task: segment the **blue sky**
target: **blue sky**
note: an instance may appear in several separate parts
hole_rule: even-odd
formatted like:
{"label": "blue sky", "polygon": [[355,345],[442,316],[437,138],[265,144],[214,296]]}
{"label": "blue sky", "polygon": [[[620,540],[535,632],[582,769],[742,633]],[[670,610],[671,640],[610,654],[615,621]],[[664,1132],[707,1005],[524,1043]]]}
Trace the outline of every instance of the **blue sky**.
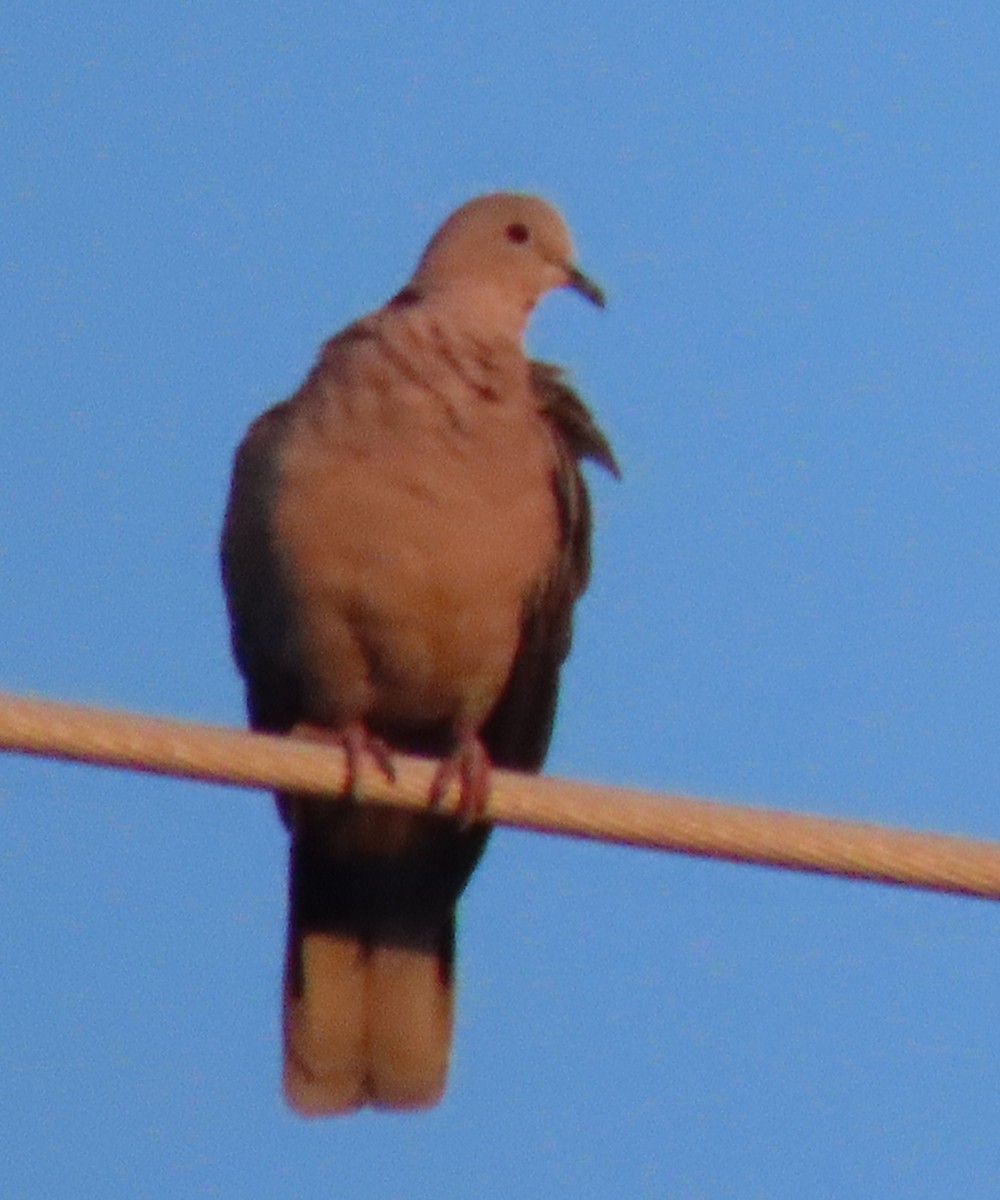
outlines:
{"label": "blue sky", "polygon": [[[469,195],[499,187],[539,191],[564,208],[583,264],[611,296],[604,314],[565,294],[547,299],[529,334],[533,351],[568,365],[613,439],[626,475],[621,485],[595,474],[596,578],[580,614],[549,768],[556,773],[996,838],[1000,757],[1000,389],[998,29],[988,5],[730,4],[370,5],[344,16],[328,5],[13,4],[0,35],[0,279],[5,317],[0,418],[0,687],[228,724],[243,721],[217,580],[216,545],[232,450],[252,416],[296,387],[323,338],[398,288],[439,220]],[[622,1195],[681,1199],[996,1196],[1000,909],[987,904],[506,832],[498,835],[462,906],[458,1032],[447,1099],[430,1115],[302,1123],[278,1097],[278,991],[284,916],[284,836],[264,795],[8,757],[0,762],[0,1191],[6,1197],[413,1197]]]}

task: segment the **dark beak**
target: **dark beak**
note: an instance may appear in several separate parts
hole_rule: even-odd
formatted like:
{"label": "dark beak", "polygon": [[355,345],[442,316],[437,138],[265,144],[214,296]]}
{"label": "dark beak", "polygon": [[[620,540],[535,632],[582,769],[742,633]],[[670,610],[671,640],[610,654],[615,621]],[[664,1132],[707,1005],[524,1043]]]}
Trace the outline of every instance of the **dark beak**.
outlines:
{"label": "dark beak", "polygon": [[567,279],[566,286],[577,292],[599,308],[604,308],[606,303],[604,293],[594,282],[575,266],[567,266]]}

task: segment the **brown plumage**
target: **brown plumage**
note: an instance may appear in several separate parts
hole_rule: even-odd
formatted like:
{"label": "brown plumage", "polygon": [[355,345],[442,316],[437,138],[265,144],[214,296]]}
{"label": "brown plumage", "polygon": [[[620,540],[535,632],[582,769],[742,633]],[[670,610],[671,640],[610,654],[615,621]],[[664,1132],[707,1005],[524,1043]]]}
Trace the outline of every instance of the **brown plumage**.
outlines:
{"label": "brown plumage", "polygon": [[[471,201],[452,215],[430,242],[411,282],[387,304],[330,339],[300,391],[253,422],[237,453],[223,535],[222,562],[236,660],[245,678],[253,728],[339,740],[353,767],[365,752],[384,764],[392,749],[440,758],[435,796],[456,780],[467,815],[480,816],[487,798],[489,764],[535,772],[541,765],[551,736],[561,665],[569,649],[572,609],[589,575],[590,506],[578,463],[587,457],[618,474],[610,446],[557,368],[526,359],[520,337],[534,304],[551,287],[570,286],[600,304],[600,293],[573,265],[569,234],[555,209],[533,197],[499,193]],[[489,837],[483,821],[460,823],[433,811],[409,813],[281,794],[277,804],[291,835],[284,1015],[286,1097],[304,1115],[350,1111],[362,1105],[414,1109],[436,1103],[445,1085],[452,1027],[455,905]]]}

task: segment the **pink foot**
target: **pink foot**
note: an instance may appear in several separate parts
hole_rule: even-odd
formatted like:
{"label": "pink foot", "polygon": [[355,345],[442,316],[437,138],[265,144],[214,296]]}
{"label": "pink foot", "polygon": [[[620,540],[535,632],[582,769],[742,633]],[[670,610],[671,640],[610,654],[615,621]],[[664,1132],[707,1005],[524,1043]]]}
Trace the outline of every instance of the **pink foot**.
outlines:
{"label": "pink foot", "polygon": [[457,780],[459,786],[459,795],[456,814],[463,822],[468,823],[484,817],[489,797],[491,767],[487,753],[479,738],[474,735],[461,736],[454,752],[442,760],[432,782],[430,794],[431,808],[440,807],[451,784]]}
{"label": "pink foot", "polygon": [[390,749],[387,743],[369,732],[361,721],[355,720],[335,730],[308,723],[297,724],[291,731],[292,736],[308,741],[339,745],[346,755],[346,772],[342,792],[351,799],[356,798],[361,762],[364,755],[369,755],[389,782],[394,782],[396,777]]}

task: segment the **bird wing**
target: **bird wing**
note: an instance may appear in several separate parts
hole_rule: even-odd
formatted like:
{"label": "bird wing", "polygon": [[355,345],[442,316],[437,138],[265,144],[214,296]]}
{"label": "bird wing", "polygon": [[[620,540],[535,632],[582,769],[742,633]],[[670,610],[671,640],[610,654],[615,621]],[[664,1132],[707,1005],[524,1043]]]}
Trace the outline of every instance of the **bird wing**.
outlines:
{"label": "bird wing", "polygon": [[290,593],[274,543],[271,521],[278,482],[277,469],[281,445],[291,425],[292,407],[287,400],[266,411],[252,423],[236,453],[221,545],[221,567],[230,620],[233,655],[246,683],[247,706],[252,728],[272,732],[287,732],[303,715],[301,658],[294,639],[296,627]]}
{"label": "bird wing", "polygon": [[595,461],[616,478],[621,476],[610,443],[577,393],[570,387],[559,368],[537,360],[531,364],[531,378],[541,412],[550,429],[556,451],[556,464],[551,481],[559,512],[560,541],[550,574],[525,603],[519,647],[505,688],[484,725],[480,734],[494,764],[514,770],[535,771],[541,769],[551,737],[557,704],[560,669],[570,649],[573,605],[588,584],[590,572],[591,512],[587,488],[580,468],[583,460]]}

